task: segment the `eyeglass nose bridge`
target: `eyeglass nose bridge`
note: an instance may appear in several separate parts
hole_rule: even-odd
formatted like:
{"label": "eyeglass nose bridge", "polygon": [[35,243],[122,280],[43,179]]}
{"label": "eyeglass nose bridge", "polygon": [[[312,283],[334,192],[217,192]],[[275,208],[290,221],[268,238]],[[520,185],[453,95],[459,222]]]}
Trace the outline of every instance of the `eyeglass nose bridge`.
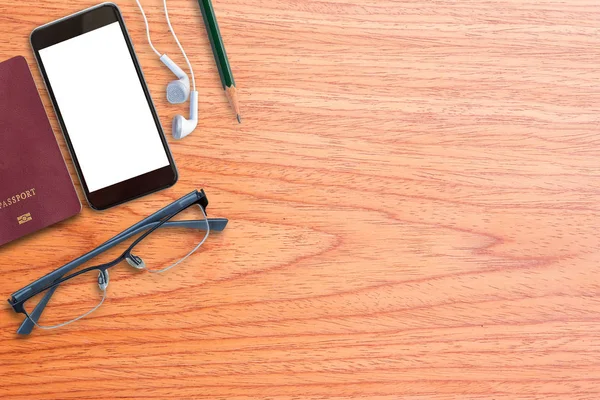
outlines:
{"label": "eyeglass nose bridge", "polygon": [[133,267],[137,269],[145,269],[146,267],[144,260],[140,257],[137,256],[133,254],[128,254],[125,258],[128,264]]}

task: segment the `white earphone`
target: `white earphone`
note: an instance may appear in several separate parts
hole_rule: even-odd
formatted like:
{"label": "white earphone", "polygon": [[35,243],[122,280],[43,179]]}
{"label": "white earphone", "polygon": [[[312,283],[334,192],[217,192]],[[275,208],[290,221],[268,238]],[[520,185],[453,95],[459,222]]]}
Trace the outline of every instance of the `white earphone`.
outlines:
{"label": "white earphone", "polygon": [[179,79],[168,82],[167,89],[167,99],[172,104],[179,104],[188,100],[190,91],[190,86],[189,79],[186,73],[165,54],[163,54],[160,59],[176,76]]}
{"label": "white earphone", "polygon": [[152,43],[150,37],[148,21],[139,0],[135,0],[140,10],[145,23],[147,36],[149,44],[152,49],[157,55],[162,63],[174,73],[177,79],[170,82],[167,86],[167,100],[172,104],[179,104],[185,102],[189,96],[190,102],[190,116],[188,120],[181,115],[176,115],[173,121],[172,128],[172,134],[175,139],[181,139],[194,131],[198,122],[198,93],[196,89],[194,73],[190,62],[172,27],[169,17],[167,7],[166,0],[163,0],[165,15],[169,28],[176,42],[186,61],[192,77],[192,90],[190,94],[190,83],[187,74],[165,54],[161,55],[155,48]]}

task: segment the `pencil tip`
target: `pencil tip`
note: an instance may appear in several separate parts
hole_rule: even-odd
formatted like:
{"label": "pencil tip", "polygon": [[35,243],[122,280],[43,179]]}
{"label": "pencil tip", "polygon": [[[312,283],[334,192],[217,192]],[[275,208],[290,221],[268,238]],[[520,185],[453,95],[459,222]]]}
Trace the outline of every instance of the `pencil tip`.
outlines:
{"label": "pencil tip", "polygon": [[238,124],[239,122],[241,125],[241,118],[239,114],[236,115],[237,117]]}

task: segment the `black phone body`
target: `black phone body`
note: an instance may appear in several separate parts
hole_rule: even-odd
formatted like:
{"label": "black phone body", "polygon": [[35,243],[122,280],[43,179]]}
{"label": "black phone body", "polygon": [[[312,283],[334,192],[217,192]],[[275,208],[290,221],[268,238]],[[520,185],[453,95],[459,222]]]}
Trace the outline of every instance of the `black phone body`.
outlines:
{"label": "black phone body", "polygon": [[178,178],[178,173],[166,139],[120,11],[114,3],[104,3],[37,28],[31,33],[30,42],[87,200],[92,208],[102,210],[174,185]]}

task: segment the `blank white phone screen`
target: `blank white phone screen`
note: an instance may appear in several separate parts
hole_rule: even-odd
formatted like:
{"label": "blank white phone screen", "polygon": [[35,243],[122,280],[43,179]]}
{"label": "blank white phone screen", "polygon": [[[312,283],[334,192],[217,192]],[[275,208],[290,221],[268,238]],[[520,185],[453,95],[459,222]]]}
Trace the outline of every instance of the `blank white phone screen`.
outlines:
{"label": "blank white phone screen", "polygon": [[126,180],[168,166],[169,162],[156,125],[118,21],[43,49],[39,53],[84,178],[90,193]]}

